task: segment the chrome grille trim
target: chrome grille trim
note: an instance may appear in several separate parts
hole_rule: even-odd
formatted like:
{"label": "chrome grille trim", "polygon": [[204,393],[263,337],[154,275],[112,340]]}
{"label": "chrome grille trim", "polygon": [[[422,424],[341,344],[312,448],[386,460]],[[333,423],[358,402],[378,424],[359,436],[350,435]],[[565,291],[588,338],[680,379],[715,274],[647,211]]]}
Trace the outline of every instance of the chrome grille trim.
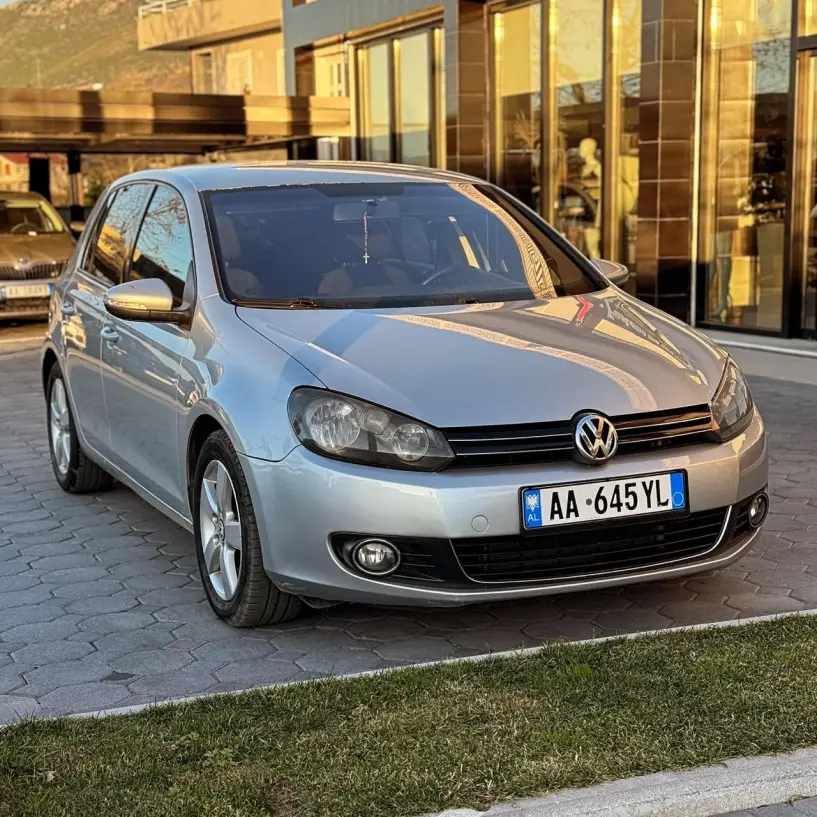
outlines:
{"label": "chrome grille trim", "polygon": [[58,261],[41,261],[22,267],[9,264],[0,264],[0,281],[30,281],[57,278],[63,271],[68,261],[56,262]]}
{"label": "chrome grille trim", "polygon": [[[554,423],[442,429],[456,456],[449,468],[518,464],[568,459],[574,450],[572,424],[569,420]],[[699,405],[680,409],[611,417],[619,436],[619,455],[633,452],[639,449],[661,448],[710,442],[713,423],[709,405]]]}

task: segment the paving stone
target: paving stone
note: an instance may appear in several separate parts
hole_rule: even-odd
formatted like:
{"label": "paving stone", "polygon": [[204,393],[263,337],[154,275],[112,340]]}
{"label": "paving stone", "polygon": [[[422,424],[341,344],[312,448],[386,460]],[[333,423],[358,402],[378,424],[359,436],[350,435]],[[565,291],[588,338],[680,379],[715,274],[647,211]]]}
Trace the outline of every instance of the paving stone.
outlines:
{"label": "paving stone", "polygon": [[0,697],[0,723],[9,723],[40,714],[41,706],[36,700],[24,697],[17,697],[13,695],[2,694]]}
{"label": "paving stone", "polygon": [[11,591],[26,590],[41,583],[40,577],[24,572],[11,576],[6,576],[0,577],[0,595]]}
{"label": "paving stone", "polygon": [[356,651],[341,649],[324,650],[306,655],[297,660],[297,666],[304,670],[324,676],[334,676],[386,668],[390,666],[389,662],[371,652],[360,654]]}
{"label": "paving stone", "polygon": [[194,657],[198,660],[207,660],[224,663],[257,659],[268,657],[276,650],[271,644],[260,640],[243,639],[238,641],[230,641],[226,640],[206,643],[197,647],[192,651]]}
{"label": "paving stone", "polygon": [[195,660],[192,655],[178,650],[158,649],[152,649],[123,655],[118,657],[111,662],[112,668],[118,671],[138,675],[167,672],[180,669]]}
{"label": "paving stone", "polygon": [[15,661],[30,664],[34,666],[39,666],[83,658],[95,650],[90,644],[75,641],[63,640],[55,641],[40,641],[13,649],[11,654]]}
{"label": "paving stone", "polygon": [[481,652],[500,652],[519,649],[531,646],[535,643],[534,639],[519,630],[504,629],[497,627],[488,629],[467,631],[455,634],[449,639],[456,645],[467,649],[471,649]]}
{"label": "paving stone", "polygon": [[420,637],[384,643],[376,648],[376,653],[381,657],[386,659],[415,662],[433,661],[453,657],[457,650],[454,644],[447,640],[424,637]]}
{"label": "paving stone", "polygon": [[76,712],[80,713],[97,711],[122,704],[128,696],[128,689],[124,686],[103,682],[95,682],[63,686],[42,696],[39,701],[42,706],[61,712]]}
{"label": "paving stone", "polygon": [[109,578],[111,574],[101,565],[99,566],[86,566],[72,567],[45,572],[41,577],[44,582],[52,582],[60,584],[75,582],[85,582],[98,579]]}
{"label": "paving stone", "polygon": [[97,631],[101,633],[109,633],[141,629],[154,623],[155,619],[148,613],[136,611],[120,612],[90,616],[80,621],[80,629],[87,631]]}
{"label": "paving stone", "polygon": [[76,623],[60,620],[26,624],[11,628],[0,634],[0,641],[8,643],[16,643],[25,644],[34,642],[63,639],[75,634],[78,630]]}
{"label": "paving stone", "polygon": [[197,587],[189,587],[173,586],[155,589],[145,592],[140,592],[138,596],[141,603],[148,605],[155,605],[161,608],[165,608],[170,611],[165,619],[164,609],[157,610],[156,618],[160,620],[180,620],[184,622],[191,620],[186,617],[180,618],[169,618],[174,612],[178,615],[182,615],[190,609],[188,605],[204,602],[208,616],[213,616],[212,610],[206,602],[206,594],[200,583]]}
{"label": "paving stone", "polygon": [[218,668],[210,662],[195,662],[179,670],[161,673],[153,673],[143,677],[128,685],[128,689],[134,694],[152,695],[160,699],[164,699],[187,696],[203,692],[212,687],[218,682],[212,672]]}
{"label": "paving stone", "polygon": [[84,599],[79,599],[66,604],[65,610],[69,613],[80,614],[84,616],[93,616],[101,614],[124,612],[140,605],[139,601],[127,592],[121,592],[110,596],[94,596]]}
{"label": "paving stone", "polygon": [[53,590],[53,596],[60,599],[71,600],[87,599],[94,597],[107,596],[119,593],[123,590],[123,583],[110,579],[99,579],[94,581],[77,582],[58,586]]}
{"label": "paving stone", "polygon": [[[215,677],[221,682],[230,682],[239,683],[249,687],[283,682],[289,680],[300,672],[301,668],[293,662],[272,661],[266,658],[245,661],[235,661],[215,671]],[[371,653],[365,654],[371,658]]]}
{"label": "paving stone", "polygon": [[582,640],[594,638],[599,634],[599,628],[587,621],[582,621],[574,619],[565,618],[555,621],[534,622],[524,628],[524,633],[539,642],[548,642],[562,640]]}
{"label": "paving stone", "polygon": [[171,644],[174,640],[173,634],[166,631],[153,629],[142,629],[140,630],[131,630],[111,633],[94,638],[93,643],[96,648],[101,651],[112,651],[121,654],[136,652],[147,649],[158,648]]}
{"label": "paving stone", "polygon": [[388,618],[386,619],[378,619],[367,622],[357,622],[347,627],[345,632],[354,638],[376,641],[382,641],[400,639],[424,634],[426,628],[417,622],[408,619]]}
{"label": "paving stone", "polygon": [[[328,630],[309,630],[296,633],[275,633],[274,628],[270,628],[269,635],[276,647],[280,649],[296,648],[305,652],[310,652],[322,649],[360,646],[360,643],[345,633]],[[265,631],[255,631],[260,634]]]}

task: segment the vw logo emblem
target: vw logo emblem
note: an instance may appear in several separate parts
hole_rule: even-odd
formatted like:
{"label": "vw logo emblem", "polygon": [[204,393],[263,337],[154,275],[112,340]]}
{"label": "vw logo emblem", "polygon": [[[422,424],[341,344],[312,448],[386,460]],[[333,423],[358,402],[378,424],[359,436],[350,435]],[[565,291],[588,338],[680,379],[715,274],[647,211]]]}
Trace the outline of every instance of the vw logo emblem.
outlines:
{"label": "vw logo emblem", "polygon": [[611,421],[603,415],[592,413],[586,413],[578,416],[575,421],[574,432],[574,444],[576,451],[582,462],[595,465],[603,463],[613,457],[617,450],[618,444],[618,436],[615,428]]}

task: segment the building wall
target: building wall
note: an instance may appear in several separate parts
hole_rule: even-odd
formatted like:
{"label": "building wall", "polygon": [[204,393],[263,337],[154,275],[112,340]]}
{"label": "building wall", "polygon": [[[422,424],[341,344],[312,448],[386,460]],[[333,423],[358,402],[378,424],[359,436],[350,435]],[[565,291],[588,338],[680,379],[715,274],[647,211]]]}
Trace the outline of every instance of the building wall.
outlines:
{"label": "building wall", "polygon": [[[241,94],[247,90],[253,94],[270,95],[285,95],[285,85],[283,73],[283,33],[274,33],[243,38],[229,42],[191,50],[191,70],[194,93]],[[210,55],[212,70],[212,87],[208,89],[204,65],[208,55]]]}

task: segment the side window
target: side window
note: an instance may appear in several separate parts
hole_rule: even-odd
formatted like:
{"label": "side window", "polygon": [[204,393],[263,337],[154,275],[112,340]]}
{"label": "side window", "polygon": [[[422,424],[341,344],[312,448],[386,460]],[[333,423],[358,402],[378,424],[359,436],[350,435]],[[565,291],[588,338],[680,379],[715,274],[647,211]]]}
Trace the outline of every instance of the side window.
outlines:
{"label": "side window", "polygon": [[93,259],[100,230],[109,210],[119,191],[115,190],[104,199],[98,200],[90,215],[81,239],[82,247],[81,268],[86,271],[93,270]]}
{"label": "side window", "polygon": [[120,190],[113,201],[98,233],[92,259],[89,265],[89,272],[107,284],[114,285],[122,282],[126,263],[131,251],[136,233],[146,200],[153,186],[145,184],[135,184]]}
{"label": "side window", "polygon": [[136,244],[131,265],[131,278],[158,278],[165,282],[173,294],[174,306],[181,306],[186,280],[192,274],[193,260],[192,242],[186,208],[180,195],[168,187],[158,186],[147,210]]}

